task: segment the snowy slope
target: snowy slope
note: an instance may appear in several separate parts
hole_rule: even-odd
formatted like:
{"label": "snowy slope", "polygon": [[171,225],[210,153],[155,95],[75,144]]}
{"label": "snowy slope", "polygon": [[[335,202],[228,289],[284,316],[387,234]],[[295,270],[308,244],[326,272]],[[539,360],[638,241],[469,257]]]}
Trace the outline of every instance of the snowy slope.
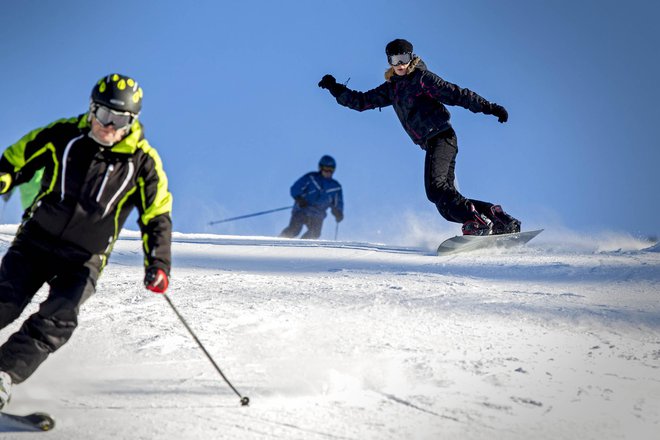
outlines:
{"label": "snowy slope", "polygon": [[[83,306],[79,327],[71,342],[54,355],[29,380],[15,388],[10,410],[16,414],[46,409],[58,419],[57,429],[49,434],[0,433],[0,438],[99,439],[462,439],[654,439],[660,431],[660,252],[649,243],[608,237],[590,247],[574,237],[547,232],[524,248],[507,252],[474,253],[441,258],[421,249],[361,243],[300,241],[269,238],[176,234],[171,298],[236,388],[251,399],[251,406],[244,408],[194,343],[163,298],[143,289],[140,244],[136,233],[126,232],[118,243],[95,296]],[[11,240],[14,226],[0,227],[0,247],[3,253]],[[3,342],[16,324],[0,332]]]}

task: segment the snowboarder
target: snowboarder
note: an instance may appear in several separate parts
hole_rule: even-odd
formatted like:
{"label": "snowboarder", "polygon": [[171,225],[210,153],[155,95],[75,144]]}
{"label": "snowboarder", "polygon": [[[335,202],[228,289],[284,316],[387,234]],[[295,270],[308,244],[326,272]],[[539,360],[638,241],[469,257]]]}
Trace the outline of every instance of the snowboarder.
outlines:
{"label": "snowboarder", "polygon": [[0,329],[16,320],[41,286],[48,282],[51,291],[39,308],[0,348],[0,409],[9,401],[11,386],[26,380],[49,355],[68,341],[77,325],[78,308],[94,293],[97,280],[106,264],[121,228],[134,207],[138,209],[145,264],[144,286],[151,291],[164,294],[168,286],[171,258],[171,219],[172,199],[160,157],[144,137],[143,127],[138,120],[144,93],[134,79],[120,74],[111,74],[98,81],[93,88],[88,112],[72,118],[58,120],[45,127],[34,130],[6,149],[0,159],[0,195],[17,185],[29,181],[37,170],[44,168],[39,194],[24,214],[21,225],[0,266]]}
{"label": "snowboarder", "polygon": [[396,39],[387,44],[386,51],[389,67],[385,74],[385,83],[367,92],[358,92],[338,83],[332,75],[325,75],[317,85],[330,91],[339,104],[358,111],[385,107],[392,105],[400,121],[410,138],[426,152],[425,163],[425,188],[428,199],[435,204],[441,215],[448,221],[462,223],[463,235],[485,235],[507,233],[520,231],[520,222],[504,212],[501,206],[466,198],[459,193],[454,184],[455,176],[455,161],[458,151],[456,135],[449,121],[450,115],[445,105],[458,105],[473,112],[496,116],[501,124],[507,121],[508,114],[504,107],[488,101],[474,92],[446,81],[426,69],[424,62],[413,52],[413,44],[403,39]]}
{"label": "snowboarder", "polygon": [[301,232],[303,225],[307,226],[307,230],[300,238],[307,239],[316,239],[320,237],[323,222],[326,216],[327,209],[331,207],[331,212],[338,224],[344,219],[342,187],[332,176],[336,168],[336,162],[331,156],[325,155],[318,162],[319,171],[306,173],[291,186],[290,193],[295,201],[289,225],[281,232],[280,237],[293,238]]}

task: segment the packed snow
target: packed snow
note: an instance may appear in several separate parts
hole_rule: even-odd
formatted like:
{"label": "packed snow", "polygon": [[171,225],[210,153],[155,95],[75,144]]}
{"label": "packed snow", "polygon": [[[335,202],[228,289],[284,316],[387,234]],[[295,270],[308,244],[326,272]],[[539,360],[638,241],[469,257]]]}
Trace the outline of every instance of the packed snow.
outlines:
{"label": "packed snow", "polygon": [[[29,380],[15,387],[8,412],[20,414],[46,410],[58,420],[51,433],[1,433],[0,438],[99,439],[489,439],[657,439],[660,428],[660,248],[653,242],[613,234],[589,239],[575,234],[548,230],[524,247],[437,257],[433,249],[358,242],[310,241],[203,234],[175,234],[173,248],[174,263],[169,298],[240,394],[251,398],[246,408],[213,367],[163,297],[143,289],[141,246],[137,232],[124,231],[94,296],[82,307],[79,326],[70,343],[49,358]],[[4,254],[12,239],[16,225],[0,226],[0,250]],[[22,317],[34,312],[48,291],[42,289]],[[0,332],[2,342],[19,326],[21,320]]]}

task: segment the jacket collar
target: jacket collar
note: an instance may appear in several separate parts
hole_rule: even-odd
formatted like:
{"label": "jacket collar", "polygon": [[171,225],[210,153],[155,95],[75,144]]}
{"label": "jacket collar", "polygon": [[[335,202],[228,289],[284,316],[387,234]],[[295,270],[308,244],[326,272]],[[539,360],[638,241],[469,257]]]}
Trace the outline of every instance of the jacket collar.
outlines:
{"label": "jacket collar", "polygon": [[[110,147],[109,150],[114,153],[127,154],[133,154],[137,151],[139,143],[144,137],[143,132],[143,128],[140,122],[136,119],[133,123],[127,136],[126,136],[119,142]],[[83,131],[89,131],[91,128],[89,113],[84,113],[81,117],[77,127]]]}
{"label": "jacket collar", "polygon": [[397,81],[401,80],[405,78],[416,70],[427,70],[425,63],[419,57],[415,56],[410,64],[408,68],[407,75],[405,76],[399,76],[394,73],[394,68],[390,67],[386,70],[385,74],[385,78],[387,82],[393,81]]}

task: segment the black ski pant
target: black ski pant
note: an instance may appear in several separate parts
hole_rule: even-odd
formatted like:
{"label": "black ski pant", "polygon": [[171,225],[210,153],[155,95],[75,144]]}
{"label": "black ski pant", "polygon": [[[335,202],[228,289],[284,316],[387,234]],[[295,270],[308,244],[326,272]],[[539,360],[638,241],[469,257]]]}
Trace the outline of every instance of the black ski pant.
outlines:
{"label": "black ski pant", "polygon": [[53,243],[43,243],[19,234],[3,258],[0,267],[0,328],[4,328],[18,318],[42,285],[46,283],[50,286],[48,296],[40,305],[38,311],[27,318],[22,325],[0,348],[0,370],[9,374],[16,385],[27,379],[48,356],[67,342],[75,329],[80,305],[94,293],[96,284],[102,265],[100,255],[90,255],[78,249],[50,248]]}
{"label": "black ski pant", "polygon": [[463,223],[474,218],[470,204],[474,205],[477,211],[491,217],[491,208],[494,204],[472,199],[468,199],[459,193],[454,184],[456,159],[458,152],[457,138],[454,130],[450,128],[427,140],[425,146],[426,151],[424,177],[426,194],[428,199],[435,204],[440,214],[447,220],[452,222]]}
{"label": "black ski pant", "polygon": [[307,231],[302,235],[301,239],[316,239],[320,237],[324,218],[316,216],[307,215],[301,210],[293,212],[288,226],[280,233],[280,237],[293,238],[297,236],[302,230],[303,226],[307,226]]}

